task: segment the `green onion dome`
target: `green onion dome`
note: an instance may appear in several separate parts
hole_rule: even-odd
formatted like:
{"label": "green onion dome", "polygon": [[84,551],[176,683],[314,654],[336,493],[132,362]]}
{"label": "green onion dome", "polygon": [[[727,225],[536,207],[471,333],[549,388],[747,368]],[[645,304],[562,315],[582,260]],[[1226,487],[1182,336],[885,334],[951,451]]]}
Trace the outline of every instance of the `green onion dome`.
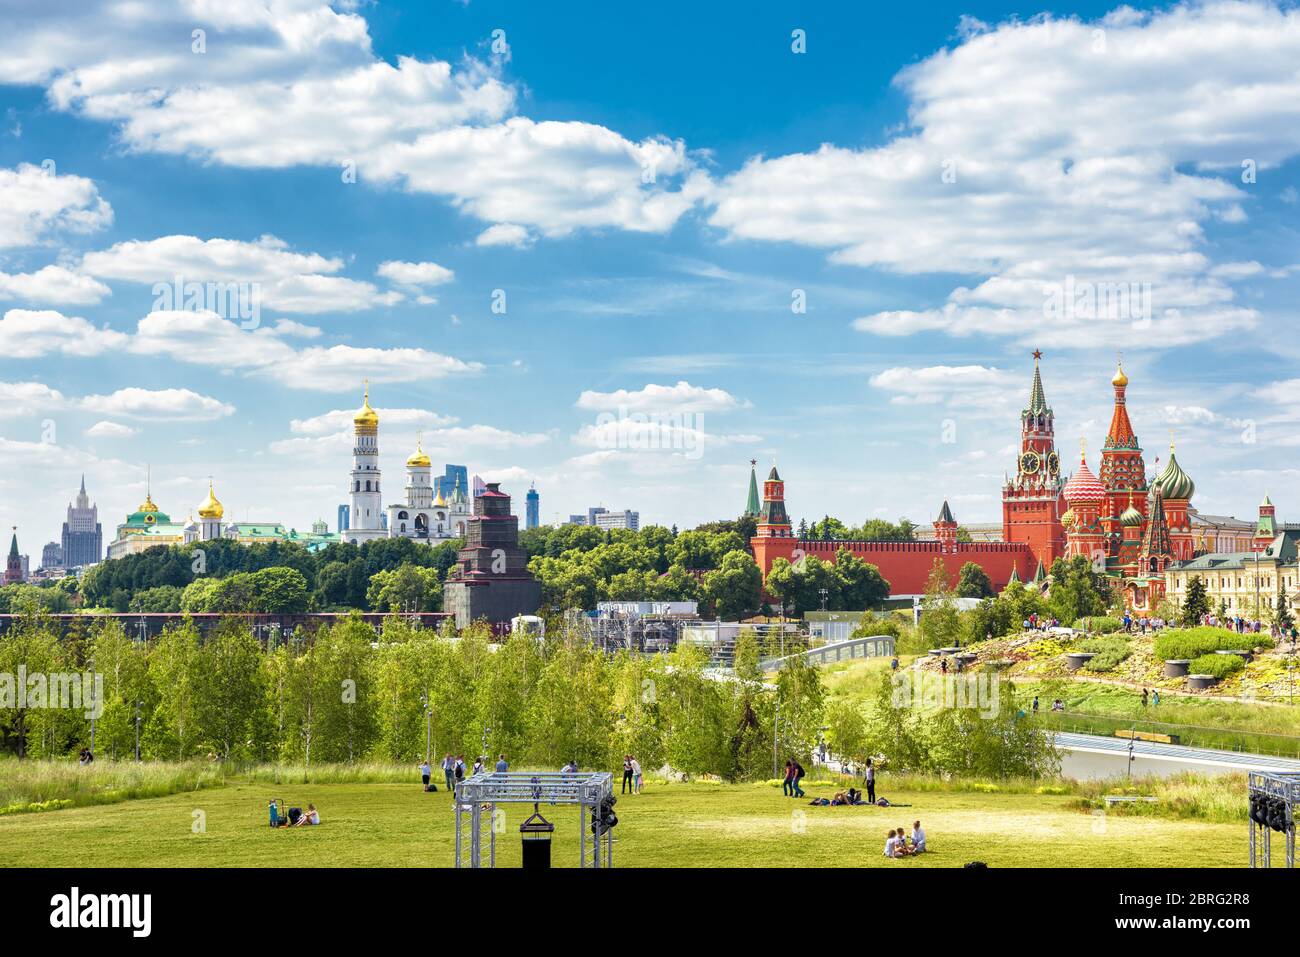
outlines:
{"label": "green onion dome", "polygon": [[1169,458],[1167,464],[1156,480],[1162,496],[1166,500],[1188,500],[1192,498],[1195,490],[1194,482],[1180,466],[1171,446]]}
{"label": "green onion dome", "polygon": [[1144,516],[1137,508],[1130,504],[1120,516],[1120,522],[1123,526],[1130,527],[1140,526],[1144,520]]}

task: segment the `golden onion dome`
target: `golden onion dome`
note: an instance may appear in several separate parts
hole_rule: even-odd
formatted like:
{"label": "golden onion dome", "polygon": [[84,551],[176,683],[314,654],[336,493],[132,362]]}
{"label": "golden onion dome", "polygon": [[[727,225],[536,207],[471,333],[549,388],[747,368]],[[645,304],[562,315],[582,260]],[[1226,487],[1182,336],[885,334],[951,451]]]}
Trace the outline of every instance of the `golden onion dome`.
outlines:
{"label": "golden onion dome", "polygon": [[224,514],[224,509],[221,503],[215,497],[211,481],[206,499],[201,503],[198,509],[199,516],[204,519],[221,519]]}
{"label": "golden onion dome", "polygon": [[146,500],[138,507],[137,511],[143,513],[155,513],[159,511],[158,507],[153,502],[151,498],[151,493],[147,493]]}
{"label": "golden onion dome", "polygon": [[1063,527],[1068,528],[1073,526],[1077,517],[1075,512],[1072,508],[1068,508],[1060,517],[1060,522]]}
{"label": "golden onion dome", "polygon": [[357,431],[376,431],[379,422],[379,418],[375,410],[370,406],[368,392],[368,381],[364,393],[363,406],[354,417],[354,425]]}
{"label": "golden onion dome", "polygon": [[1129,384],[1129,380],[1122,367],[1122,361],[1117,366],[1117,370],[1112,380],[1112,385],[1119,387],[1125,387]]}
{"label": "golden onion dome", "polygon": [[427,454],[423,452],[421,443],[417,442],[417,449],[407,460],[406,464],[408,468],[417,467],[431,467],[431,461]]}
{"label": "golden onion dome", "polygon": [[440,487],[433,503],[435,507],[443,508],[447,507],[447,503],[443,496]]}

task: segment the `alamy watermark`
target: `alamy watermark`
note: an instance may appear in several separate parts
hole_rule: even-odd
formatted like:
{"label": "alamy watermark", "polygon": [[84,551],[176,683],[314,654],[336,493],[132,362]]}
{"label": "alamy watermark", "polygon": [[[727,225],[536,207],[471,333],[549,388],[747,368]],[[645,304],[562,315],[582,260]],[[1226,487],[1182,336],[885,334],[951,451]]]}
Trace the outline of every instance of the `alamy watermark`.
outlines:
{"label": "alamy watermark", "polygon": [[82,710],[87,719],[97,719],[103,714],[103,677],[102,673],[52,672],[28,672],[25,665],[19,665],[17,673],[0,672],[0,710],[50,709],[55,710]]}
{"label": "alamy watermark", "polygon": [[1048,283],[1043,286],[1044,301],[1043,308],[1045,318],[1052,320],[1095,319],[1149,321],[1152,316],[1152,284],[1148,282],[1099,282],[1079,281],[1072,275],[1067,275],[1063,283]]}
{"label": "alamy watermark", "polygon": [[257,329],[261,322],[261,283],[240,281],[222,282],[209,282],[188,281],[179,273],[172,281],[155,283],[152,288],[154,311],[209,311],[231,321],[238,321],[242,329]]}
{"label": "alamy watermark", "polygon": [[916,680],[908,671],[893,674],[891,703],[894,708],[909,708],[927,711],[942,709],[975,709],[982,718],[990,719],[998,715],[1000,704],[1000,680],[997,672],[966,675],[929,675],[926,680]]}
{"label": "alamy watermark", "polygon": [[635,412],[621,406],[616,412],[604,412],[597,417],[594,437],[596,445],[602,449],[682,452],[687,459],[700,459],[703,454],[705,437],[702,413],[680,410],[657,412]]}

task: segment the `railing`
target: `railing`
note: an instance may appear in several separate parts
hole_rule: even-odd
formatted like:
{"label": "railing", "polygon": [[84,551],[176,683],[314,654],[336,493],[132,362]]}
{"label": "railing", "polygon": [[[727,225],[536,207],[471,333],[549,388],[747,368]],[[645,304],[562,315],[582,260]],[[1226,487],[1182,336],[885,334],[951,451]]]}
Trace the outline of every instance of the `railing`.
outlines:
{"label": "railing", "polygon": [[1118,716],[1043,710],[1040,698],[1040,711],[1036,717],[1053,730],[1096,735],[1113,736],[1115,731],[1152,731],[1178,736],[1179,745],[1279,757],[1300,758],[1300,737],[1276,732],[1254,731],[1125,718]]}
{"label": "railing", "polygon": [[760,668],[764,671],[774,671],[779,670],[783,662],[797,657],[821,664],[866,657],[889,657],[895,652],[895,637],[882,635],[880,636],[866,636],[817,646],[785,656],[765,659],[760,662]]}

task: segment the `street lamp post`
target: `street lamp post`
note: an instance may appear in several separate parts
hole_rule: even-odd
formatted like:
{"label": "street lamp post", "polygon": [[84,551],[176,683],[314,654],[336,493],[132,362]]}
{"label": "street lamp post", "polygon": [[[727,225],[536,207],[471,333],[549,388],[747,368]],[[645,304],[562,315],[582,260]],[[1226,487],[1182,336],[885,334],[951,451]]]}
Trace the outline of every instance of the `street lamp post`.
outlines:
{"label": "street lamp post", "polygon": [[819,591],[821,598],[821,611],[825,613],[826,607],[827,597],[829,593],[827,589],[823,587]]}
{"label": "street lamp post", "polygon": [[137,700],[135,704],[135,716],[134,720],[135,726],[135,759],[138,764],[140,761],[140,740],[141,718],[141,701]]}
{"label": "street lamp post", "polygon": [[426,690],[422,696],[422,707],[426,715],[426,764],[431,760],[431,724],[432,712],[428,705],[428,693]]}
{"label": "street lamp post", "polygon": [[780,702],[778,697],[775,703],[773,743],[773,778],[777,777],[779,772],[778,769],[779,760],[778,751],[778,741],[780,718]]}

